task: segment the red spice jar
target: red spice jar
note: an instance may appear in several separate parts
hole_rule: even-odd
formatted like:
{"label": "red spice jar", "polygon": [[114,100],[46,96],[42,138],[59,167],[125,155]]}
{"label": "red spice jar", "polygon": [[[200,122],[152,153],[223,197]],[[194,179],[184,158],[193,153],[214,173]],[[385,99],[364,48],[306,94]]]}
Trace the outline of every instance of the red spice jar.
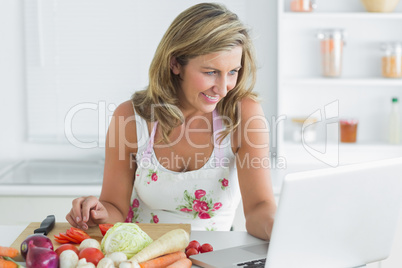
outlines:
{"label": "red spice jar", "polygon": [[355,143],[356,141],[357,134],[358,120],[352,119],[344,119],[339,121],[340,123],[340,141],[346,143]]}

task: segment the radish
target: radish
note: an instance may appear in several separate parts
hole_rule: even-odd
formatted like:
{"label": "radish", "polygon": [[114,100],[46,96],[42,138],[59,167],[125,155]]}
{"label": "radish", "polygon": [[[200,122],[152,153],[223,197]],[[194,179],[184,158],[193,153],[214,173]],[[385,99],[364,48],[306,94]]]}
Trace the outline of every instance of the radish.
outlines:
{"label": "radish", "polygon": [[[123,261],[124,265],[119,267],[130,267],[134,268],[139,263],[161,256],[166,254],[184,250],[189,243],[189,234],[185,230],[181,229],[177,229],[170,231],[160,237],[154,241],[126,262]],[[125,265],[127,264],[131,264],[131,266]]]}

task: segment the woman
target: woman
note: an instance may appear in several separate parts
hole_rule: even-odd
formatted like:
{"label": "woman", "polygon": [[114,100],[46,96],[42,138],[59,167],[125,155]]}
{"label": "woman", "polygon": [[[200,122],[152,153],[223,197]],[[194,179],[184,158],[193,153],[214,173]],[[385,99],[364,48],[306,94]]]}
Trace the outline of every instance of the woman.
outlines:
{"label": "woman", "polygon": [[183,12],[174,20],[160,42],[149,70],[149,85],[145,90],[136,92],[131,100],[119,105],[115,111],[107,136],[103,186],[99,200],[91,196],[74,199],[71,211],[65,216],[70,224],[85,229],[96,224],[128,221],[132,222],[191,223],[192,230],[230,230],[236,209],[242,197],[247,232],[262,239],[269,239],[271,232],[276,208],[270,178],[270,172],[267,164],[269,152],[268,127],[261,107],[252,91],[255,81],[256,70],[252,45],[248,32],[237,16],[220,4],[204,3],[191,7]]}

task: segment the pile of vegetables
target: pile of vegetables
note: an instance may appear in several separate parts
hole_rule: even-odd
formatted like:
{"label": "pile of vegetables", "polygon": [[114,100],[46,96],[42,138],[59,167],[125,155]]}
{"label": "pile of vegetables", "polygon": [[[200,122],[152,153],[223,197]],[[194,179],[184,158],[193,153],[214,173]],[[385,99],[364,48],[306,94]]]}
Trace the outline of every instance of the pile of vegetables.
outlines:
{"label": "pile of vegetables", "polygon": [[[176,229],[166,233],[154,241],[137,225],[132,223],[118,223],[114,224],[100,224],[99,228],[104,236],[100,244],[96,239],[90,238],[88,234],[81,230],[78,232],[73,227],[69,229],[64,233],[68,238],[58,235],[55,240],[62,244],[54,250],[52,242],[48,237],[38,234],[30,235],[22,242],[20,250],[22,256],[26,261],[26,268],[114,268],[118,267],[123,268],[154,268],[158,267],[181,268],[189,268],[192,264],[185,252],[189,250],[190,245],[194,248],[194,239],[189,246],[189,234],[182,229]],[[17,249],[5,247],[0,247],[0,268],[17,268],[22,267],[11,260],[19,254]],[[198,242],[197,250],[201,251],[202,247]],[[69,240],[69,244],[62,240]]]}

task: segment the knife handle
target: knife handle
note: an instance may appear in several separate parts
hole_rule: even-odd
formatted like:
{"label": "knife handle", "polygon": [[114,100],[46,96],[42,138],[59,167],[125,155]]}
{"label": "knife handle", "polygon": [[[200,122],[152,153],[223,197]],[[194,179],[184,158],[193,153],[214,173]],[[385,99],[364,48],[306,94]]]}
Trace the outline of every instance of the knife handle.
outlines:
{"label": "knife handle", "polygon": [[53,228],[55,224],[55,217],[54,215],[50,215],[44,220],[43,220],[39,228],[35,230],[34,229],[34,233],[44,233],[42,234],[47,235]]}

